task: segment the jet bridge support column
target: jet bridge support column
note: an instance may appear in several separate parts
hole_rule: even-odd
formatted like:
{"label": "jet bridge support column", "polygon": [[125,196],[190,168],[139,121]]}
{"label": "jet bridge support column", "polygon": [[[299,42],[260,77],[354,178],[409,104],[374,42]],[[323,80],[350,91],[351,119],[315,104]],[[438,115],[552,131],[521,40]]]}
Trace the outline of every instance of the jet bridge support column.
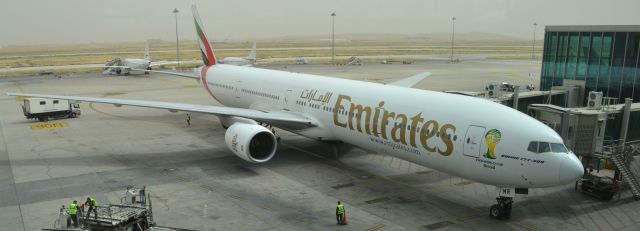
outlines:
{"label": "jet bridge support column", "polygon": [[620,132],[620,149],[622,152],[626,141],[628,127],[630,114],[632,102],[632,99],[628,98],[626,98],[623,110],[623,115],[621,127]]}

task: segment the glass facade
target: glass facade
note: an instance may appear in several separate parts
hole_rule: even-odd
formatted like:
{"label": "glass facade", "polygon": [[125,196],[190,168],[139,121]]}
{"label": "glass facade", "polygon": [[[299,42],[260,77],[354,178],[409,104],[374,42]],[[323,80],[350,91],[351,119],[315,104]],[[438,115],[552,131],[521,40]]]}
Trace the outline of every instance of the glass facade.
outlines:
{"label": "glass facade", "polygon": [[617,98],[623,103],[625,98],[632,98],[634,102],[640,102],[640,73],[639,69],[640,51],[640,26],[621,27],[618,29],[633,28],[637,29],[624,31],[617,31],[615,25],[610,28],[602,26],[595,27],[585,26],[567,27],[547,27],[545,34],[540,85],[540,90],[549,90],[553,86],[561,86],[564,79],[575,80],[585,80],[586,92],[593,91],[602,91],[604,96]]}

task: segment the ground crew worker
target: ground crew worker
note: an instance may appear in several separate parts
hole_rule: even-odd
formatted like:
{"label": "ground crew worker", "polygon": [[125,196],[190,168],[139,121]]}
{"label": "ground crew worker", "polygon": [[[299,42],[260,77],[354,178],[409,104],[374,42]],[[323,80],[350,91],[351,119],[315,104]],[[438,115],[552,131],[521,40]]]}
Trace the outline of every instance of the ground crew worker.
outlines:
{"label": "ground crew worker", "polygon": [[344,225],[343,222],[343,215],[345,212],[344,204],[343,206],[339,200],[336,209],[337,226],[338,225]]}
{"label": "ground crew worker", "polygon": [[186,121],[189,127],[191,123],[190,124],[191,118],[191,117],[189,113],[187,113]]}
{"label": "ground crew worker", "polygon": [[59,223],[61,227],[64,221],[66,221],[66,228],[69,228],[71,224],[70,225],[71,219],[71,217],[69,216],[67,208],[63,205],[62,205],[60,209],[59,218]]}
{"label": "ground crew worker", "polygon": [[142,204],[145,205],[146,205],[146,185],[143,185],[143,187],[139,192],[140,199]]}
{"label": "ground crew worker", "polygon": [[[79,225],[78,222],[77,214],[78,210],[78,205],[76,200],[75,200],[69,205],[68,214],[70,215],[71,219],[73,222],[74,228],[78,228]],[[67,227],[70,227],[70,223],[68,220],[67,225]]]}
{"label": "ground crew worker", "polygon": [[97,204],[96,200],[90,197],[87,197],[87,199],[85,203],[89,208],[85,219],[88,219],[92,210],[94,213],[94,217],[97,221]]}

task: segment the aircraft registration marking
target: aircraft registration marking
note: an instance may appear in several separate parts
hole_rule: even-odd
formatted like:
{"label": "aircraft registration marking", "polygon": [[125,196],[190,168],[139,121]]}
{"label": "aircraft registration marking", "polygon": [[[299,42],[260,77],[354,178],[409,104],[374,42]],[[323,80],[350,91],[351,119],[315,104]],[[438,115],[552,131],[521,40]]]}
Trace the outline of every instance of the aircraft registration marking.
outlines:
{"label": "aircraft registration marking", "polygon": [[31,129],[34,130],[50,130],[54,129],[65,128],[69,127],[69,124],[66,122],[56,122],[52,123],[40,123],[32,125],[31,124]]}

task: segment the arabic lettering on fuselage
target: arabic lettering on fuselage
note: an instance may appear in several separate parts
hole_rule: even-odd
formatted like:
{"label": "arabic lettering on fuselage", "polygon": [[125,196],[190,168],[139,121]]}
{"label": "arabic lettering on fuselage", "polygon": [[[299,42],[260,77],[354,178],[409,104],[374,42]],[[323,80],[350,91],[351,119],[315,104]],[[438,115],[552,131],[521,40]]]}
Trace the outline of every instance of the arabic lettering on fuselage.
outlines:
{"label": "arabic lettering on fuselage", "polygon": [[300,100],[301,99],[308,102],[314,101],[319,102],[324,104],[329,102],[333,93],[331,92],[324,92],[324,94],[318,94],[319,90],[311,89],[306,89],[304,90],[303,90],[300,96]]}
{"label": "arabic lettering on fuselage", "polygon": [[[407,145],[417,148],[417,140],[421,144],[424,149],[430,152],[436,152],[444,156],[452,155],[454,147],[451,138],[454,134],[456,130],[455,126],[449,123],[440,123],[435,120],[426,120],[421,112],[409,118],[406,114],[389,111],[384,108],[385,101],[380,101],[373,111],[371,106],[353,103],[350,96],[339,94],[333,112],[333,121],[336,126],[356,131],[384,139],[389,141],[389,135],[393,142],[400,144]],[[428,140],[438,136],[446,148],[441,148],[434,145],[429,145]],[[346,111],[348,106],[348,121],[340,120],[339,115],[341,111]],[[393,124],[389,134],[388,132],[388,125],[391,120]],[[409,132],[409,138],[405,137],[407,132]],[[410,122],[409,128],[406,127]]]}

